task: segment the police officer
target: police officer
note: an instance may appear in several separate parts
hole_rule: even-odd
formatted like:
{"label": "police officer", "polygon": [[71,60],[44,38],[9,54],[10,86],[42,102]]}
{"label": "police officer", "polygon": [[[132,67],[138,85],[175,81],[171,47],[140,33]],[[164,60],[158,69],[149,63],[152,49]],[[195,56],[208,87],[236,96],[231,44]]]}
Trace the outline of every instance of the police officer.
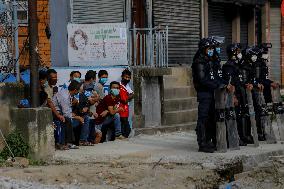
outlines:
{"label": "police officer", "polygon": [[258,97],[256,91],[259,91],[263,92],[264,87],[261,82],[260,72],[261,68],[261,63],[259,57],[261,52],[259,48],[257,46],[253,46],[246,49],[246,60],[245,58],[246,65],[249,65],[251,70],[250,75],[251,81],[253,85],[253,91],[252,91],[254,103],[255,115],[256,122],[258,135],[258,139],[259,141],[263,141],[265,140],[264,131],[263,125],[261,123],[261,119],[262,109],[261,105],[257,102]]}
{"label": "police officer", "polygon": [[215,115],[211,113],[215,110],[214,89],[227,87],[229,90],[233,90],[231,85],[227,85],[223,83],[223,81],[218,74],[218,70],[216,70],[214,64],[218,63],[214,55],[216,44],[213,43],[212,38],[202,38],[199,43],[199,48],[194,58],[192,66],[192,70],[193,80],[194,86],[197,92],[197,101],[199,102],[198,111],[198,118],[196,131],[197,135],[197,140],[199,147],[199,152],[206,152],[213,153],[215,150],[214,137],[211,136],[216,136],[216,133],[212,133],[208,132],[216,129],[215,120]]}
{"label": "police officer", "polygon": [[236,87],[234,88],[236,89],[235,94],[235,107],[237,118],[238,129],[239,139],[239,145],[242,146],[247,146],[246,128],[248,120],[247,119],[245,108],[246,102],[245,87],[246,87],[244,82],[243,77],[240,66],[242,59],[241,46],[239,43],[235,43],[233,44],[228,45],[227,50],[228,61],[223,65],[222,70],[223,74],[223,78],[228,81],[231,79],[231,84]]}
{"label": "police officer", "polygon": [[269,61],[269,48],[272,48],[272,44],[270,43],[262,43],[259,47],[261,52],[260,53],[258,59],[259,57],[259,74],[257,79],[259,79],[259,81],[264,87],[263,93],[265,98],[266,103],[271,103],[272,101],[271,91],[271,87],[275,89],[279,87],[279,84],[269,79],[269,70],[267,65]]}

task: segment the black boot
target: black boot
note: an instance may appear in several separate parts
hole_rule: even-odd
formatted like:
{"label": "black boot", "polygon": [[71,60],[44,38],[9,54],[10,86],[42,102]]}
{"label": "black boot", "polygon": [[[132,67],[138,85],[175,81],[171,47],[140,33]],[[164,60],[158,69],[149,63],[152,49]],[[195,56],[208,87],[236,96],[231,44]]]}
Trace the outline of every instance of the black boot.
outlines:
{"label": "black boot", "polygon": [[214,147],[211,146],[213,145],[209,145],[206,140],[206,133],[205,124],[200,123],[200,120],[199,123],[197,127],[197,139],[199,147],[199,152],[212,153],[214,152]]}
{"label": "black boot", "polygon": [[239,139],[239,146],[247,146],[247,143],[245,142],[241,139]]}

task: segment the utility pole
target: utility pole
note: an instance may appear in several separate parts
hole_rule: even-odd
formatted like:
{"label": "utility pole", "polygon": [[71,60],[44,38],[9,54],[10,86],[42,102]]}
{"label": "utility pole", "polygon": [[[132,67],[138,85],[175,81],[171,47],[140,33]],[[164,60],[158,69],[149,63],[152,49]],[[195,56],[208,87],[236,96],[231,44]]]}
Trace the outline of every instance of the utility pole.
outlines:
{"label": "utility pole", "polygon": [[28,10],[29,20],[28,18],[29,24],[28,30],[29,32],[29,44],[30,64],[30,70],[31,68],[30,76],[30,80],[31,106],[34,107],[38,107],[39,105],[39,92],[38,65],[38,59],[37,55],[38,47],[37,48],[38,40],[38,29],[37,8],[37,0],[28,0]]}

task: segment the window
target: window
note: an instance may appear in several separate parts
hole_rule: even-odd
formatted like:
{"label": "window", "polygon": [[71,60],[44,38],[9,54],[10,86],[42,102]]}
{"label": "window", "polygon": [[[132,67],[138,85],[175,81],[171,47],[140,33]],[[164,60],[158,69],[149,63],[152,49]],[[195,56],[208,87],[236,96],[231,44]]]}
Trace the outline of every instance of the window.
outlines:
{"label": "window", "polygon": [[27,0],[18,0],[18,4],[17,9],[18,9],[17,14],[19,26],[27,26],[28,24],[28,4]]}

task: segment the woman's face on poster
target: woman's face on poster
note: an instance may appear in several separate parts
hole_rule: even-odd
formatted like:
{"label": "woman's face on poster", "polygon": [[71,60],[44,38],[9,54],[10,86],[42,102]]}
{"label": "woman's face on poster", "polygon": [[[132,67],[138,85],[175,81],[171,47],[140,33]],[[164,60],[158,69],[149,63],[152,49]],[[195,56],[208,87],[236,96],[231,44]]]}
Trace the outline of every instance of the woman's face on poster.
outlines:
{"label": "woman's face on poster", "polygon": [[74,39],[75,44],[78,48],[79,49],[83,50],[86,46],[86,41],[83,37],[83,36],[78,34],[78,35],[75,36]]}

